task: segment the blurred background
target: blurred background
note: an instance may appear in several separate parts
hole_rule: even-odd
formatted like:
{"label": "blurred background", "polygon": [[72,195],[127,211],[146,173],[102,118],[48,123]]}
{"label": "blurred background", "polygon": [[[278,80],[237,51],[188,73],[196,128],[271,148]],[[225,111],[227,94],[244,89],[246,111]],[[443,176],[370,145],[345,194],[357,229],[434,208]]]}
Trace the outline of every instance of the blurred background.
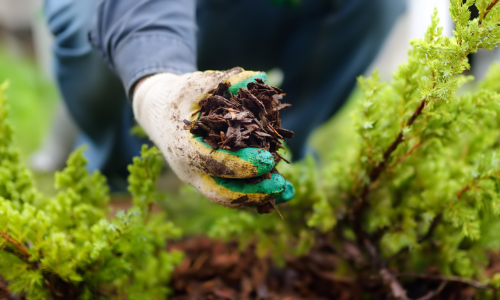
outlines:
{"label": "blurred background", "polygon": [[11,83],[8,93],[10,99],[11,113],[11,119],[17,129],[17,142],[24,158],[28,158],[42,143],[50,123],[54,116],[55,109],[58,102],[56,89],[51,78],[51,36],[45,24],[41,9],[43,0],[0,0],[0,82],[7,80]]}
{"label": "blurred background", "polygon": [[[42,11],[43,0],[0,0],[0,82],[9,81],[10,85],[7,94],[11,109],[10,120],[16,131],[16,144],[24,161],[34,170],[35,179],[40,190],[45,193],[53,193],[53,173],[62,168],[68,155],[72,150],[77,130],[71,121],[59,96],[52,75],[51,43],[52,37],[47,28]],[[378,68],[383,79],[388,81],[399,64],[405,61],[410,39],[423,37],[434,8],[438,9],[444,34],[451,35],[454,26],[448,16],[448,0],[409,0],[408,10],[397,22],[380,53],[367,72],[367,74]],[[195,232],[222,212],[227,213],[226,209],[210,204],[188,187],[183,187],[173,174],[166,170],[159,183],[159,188],[170,196],[162,205],[169,209],[174,222],[182,228]],[[309,142],[318,154],[320,160],[340,152],[343,146],[349,144],[354,136],[351,132],[350,113],[356,100],[357,93],[355,89],[344,108],[333,118],[316,131]],[[500,60],[499,50],[477,53],[471,59],[473,66],[472,74],[481,79],[492,60]],[[268,70],[271,84],[279,86],[283,76],[279,69]],[[116,207],[120,207],[120,200],[127,199],[127,195],[114,195]],[[189,196],[193,201],[175,201]],[[199,217],[200,208],[204,211],[203,217]]]}

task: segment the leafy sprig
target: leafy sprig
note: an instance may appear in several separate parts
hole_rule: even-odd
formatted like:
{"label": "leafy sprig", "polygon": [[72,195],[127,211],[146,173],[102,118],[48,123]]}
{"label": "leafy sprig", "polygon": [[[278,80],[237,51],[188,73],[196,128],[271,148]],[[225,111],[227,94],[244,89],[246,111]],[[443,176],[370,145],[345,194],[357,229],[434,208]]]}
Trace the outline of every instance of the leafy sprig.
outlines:
{"label": "leafy sprig", "polygon": [[16,150],[12,146],[12,130],[7,121],[8,111],[3,93],[7,85],[2,85],[0,92],[0,273],[9,283],[9,289],[15,293],[25,294],[28,299],[124,299],[153,299],[164,298],[169,292],[168,283],[174,267],[182,258],[182,253],[165,251],[166,239],[180,236],[180,231],[161,214],[154,215],[146,208],[158,198],[153,186],[163,165],[156,149],[143,147],[142,158],[136,158],[130,168],[130,188],[134,198],[134,207],[126,212],[120,210],[113,219],[108,219],[109,190],[104,177],[98,172],[90,173],[85,169],[86,161],[83,148],[77,149],[68,159],[66,168],[56,174],[57,195],[52,198],[45,197],[36,191],[30,172],[22,165]]}

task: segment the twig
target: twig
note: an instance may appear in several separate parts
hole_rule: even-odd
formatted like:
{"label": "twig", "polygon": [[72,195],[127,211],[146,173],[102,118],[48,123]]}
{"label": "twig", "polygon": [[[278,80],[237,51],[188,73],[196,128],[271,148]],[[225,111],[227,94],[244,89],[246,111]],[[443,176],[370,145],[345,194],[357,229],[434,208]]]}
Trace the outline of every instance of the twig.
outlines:
{"label": "twig", "polygon": [[488,6],[486,9],[484,14],[482,18],[480,17],[478,21],[478,24],[481,25],[483,20],[487,17],[488,14],[498,2],[500,0],[493,0]]}
{"label": "twig", "polygon": [[463,278],[455,276],[430,275],[425,274],[405,273],[401,273],[394,276],[398,277],[402,277],[422,279],[432,280],[436,280],[450,282],[456,282],[465,284],[469,285],[478,289],[488,289],[497,290],[496,288],[490,285],[486,284],[482,284],[476,281]]}
{"label": "twig", "polygon": [[[401,130],[396,138],[390,146],[385,150],[383,157],[383,161],[374,168],[370,174],[370,181],[372,182],[376,181],[381,173],[385,170],[387,163],[391,155],[396,149],[403,141],[403,130]],[[422,112],[426,106],[428,100],[425,98],[421,100],[419,105],[410,118],[407,122],[405,127],[411,126]]]}
{"label": "twig", "polygon": [[286,163],[290,164],[290,161],[285,158],[277,152],[274,153],[279,157],[279,158],[284,160]]}
{"label": "twig", "polygon": [[421,147],[422,146],[422,142],[421,141],[416,144],[406,153],[398,160],[389,166],[389,169],[391,169],[398,164],[404,162],[406,159],[408,157],[415,151]]}
{"label": "twig", "polygon": [[[366,244],[366,240],[367,238],[362,229],[362,223],[361,221],[364,211],[367,207],[366,198],[370,190],[370,184],[377,180],[381,173],[386,169],[390,156],[403,141],[403,130],[401,130],[397,137],[384,153],[382,162],[375,166],[370,173],[368,182],[364,184],[360,194],[357,198],[353,205],[351,222],[357,238],[358,244]],[[428,100],[424,97],[406,124],[406,127],[411,126],[422,112],[426,105]]]}
{"label": "twig", "polygon": [[191,114],[191,117],[195,116],[197,114],[201,111],[201,108],[198,109]]}
{"label": "twig", "polygon": [[[428,101],[425,97],[424,99],[422,99],[420,104],[414,112],[412,116],[408,121],[406,125],[406,127],[408,127],[412,125],[416,119],[422,112],[425,107],[426,107]],[[433,89],[436,85],[436,84],[435,82],[433,85]],[[434,78],[435,76],[433,73],[432,77]]]}
{"label": "twig", "polygon": [[[390,146],[386,150],[384,153],[382,162],[375,166],[370,173],[369,177],[369,181],[364,185],[359,196],[356,201],[353,208],[353,214],[357,220],[357,215],[361,214],[364,209],[365,203],[365,199],[369,192],[371,183],[375,182],[383,171],[385,170],[388,162],[391,155],[396,149],[403,141],[403,130],[401,130],[396,138]],[[426,105],[428,100],[424,97],[410,118],[407,122],[405,127],[411,126],[422,112]]]}
{"label": "twig", "polygon": [[387,285],[391,290],[392,295],[395,299],[402,300],[409,300],[409,299],[406,294],[406,291],[402,286],[395,276],[386,268],[382,268],[379,272],[385,285]]}
{"label": "twig", "polygon": [[470,189],[470,185],[468,185],[466,186],[459,191],[456,196],[458,198],[460,198],[463,194],[464,193]]}
{"label": "twig", "polygon": [[417,299],[418,300],[429,300],[439,295],[446,286],[448,283],[448,281],[442,281],[438,288],[436,290],[430,291],[425,295]]}
{"label": "twig", "polygon": [[[358,245],[366,249],[373,263],[372,265],[379,269],[379,272],[382,277],[385,284],[389,286],[395,298],[404,300],[408,299],[405,291],[397,280],[388,270],[385,266],[386,264],[377,253],[377,249],[374,242],[370,238],[364,231],[362,227],[362,216],[368,205],[366,198],[370,190],[371,184],[377,180],[381,173],[385,171],[390,158],[392,154],[403,141],[403,128],[401,130],[393,142],[386,150],[383,155],[383,160],[373,168],[369,175],[369,179],[367,183],[365,183],[359,195],[353,205],[353,208],[351,212],[351,224],[355,234]],[[422,112],[426,106],[428,99],[424,98],[406,123],[405,127],[411,126]]]}
{"label": "twig", "polygon": [[24,257],[24,259],[29,259],[30,255],[24,246],[18,242],[11,238],[9,234],[5,232],[1,232],[0,230],[0,237],[4,238],[7,242],[14,246],[15,248],[19,250]]}
{"label": "twig", "polygon": [[282,219],[283,221],[284,219],[282,215],[273,202],[273,201],[268,202],[270,203],[272,207],[279,215]]}
{"label": "twig", "polygon": [[0,248],[0,251],[4,251],[10,253],[14,255],[23,261],[27,264],[30,265],[33,270],[38,269],[38,264],[35,262],[29,261],[31,256],[24,246],[20,243],[15,240],[6,232],[4,232],[0,231],[0,238],[4,238],[7,242],[9,244],[13,246],[14,248],[12,249],[7,247],[7,245],[2,245],[4,246]]}

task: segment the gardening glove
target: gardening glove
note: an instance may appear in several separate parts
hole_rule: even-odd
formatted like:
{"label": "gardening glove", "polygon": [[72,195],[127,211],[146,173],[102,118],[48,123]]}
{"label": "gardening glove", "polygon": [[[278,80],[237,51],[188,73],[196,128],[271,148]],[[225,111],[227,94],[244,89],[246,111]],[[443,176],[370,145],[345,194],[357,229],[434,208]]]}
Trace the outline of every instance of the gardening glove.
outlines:
{"label": "gardening glove", "polygon": [[201,137],[193,136],[188,130],[184,130],[183,120],[193,121],[198,117],[199,101],[208,96],[208,92],[217,87],[223,81],[230,83],[229,93],[237,93],[239,87],[246,88],[247,84],[257,78],[268,80],[265,73],[246,71],[241,68],[234,68],[226,71],[217,71],[197,72],[180,75],[168,73],[161,73],[145,79],[136,89],[133,100],[133,106],[135,118],[166,158],[171,168],[181,180],[195,187],[204,195],[213,202],[227,207],[258,206],[264,205],[274,198],[276,204],[288,201],[294,194],[293,185],[286,181],[280,174],[271,174],[271,178],[252,184],[240,179],[260,176],[269,172],[274,168],[275,162],[271,153],[265,150],[257,148],[245,148],[235,151],[219,149],[215,151]]}

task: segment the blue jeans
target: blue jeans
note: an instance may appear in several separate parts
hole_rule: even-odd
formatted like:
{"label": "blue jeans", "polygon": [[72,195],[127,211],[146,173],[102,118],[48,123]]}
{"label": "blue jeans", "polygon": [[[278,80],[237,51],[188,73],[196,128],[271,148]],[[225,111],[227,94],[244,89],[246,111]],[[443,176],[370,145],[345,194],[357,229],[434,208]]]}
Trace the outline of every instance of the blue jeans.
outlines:
{"label": "blue jeans", "polygon": [[46,15],[50,29],[56,38],[53,46],[54,60],[54,69],[60,94],[64,100],[71,115],[80,130],[75,147],[86,145],[85,155],[88,160],[87,168],[91,171],[99,170],[109,177],[117,176],[123,178],[127,175],[127,165],[131,162],[131,158],[139,154],[141,145],[147,141],[130,135],[130,130],[134,123],[133,115],[130,103],[127,99],[121,81],[104,61],[99,51],[93,48],[88,40],[88,33],[93,15],[95,11],[95,0],[50,0],[45,3]]}
{"label": "blue jeans", "polygon": [[[196,9],[196,24],[187,24],[189,17],[176,19],[168,26],[148,26],[152,31],[140,42],[120,44],[120,40],[126,40],[129,31],[138,36],[143,30],[134,30],[134,26],[145,28],[142,24],[151,20],[163,20],[158,7],[170,8],[167,0],[105,0],[98,3],[94,0],[47,0],[45,8],[49,26],[55,36],[55,70],[60,91],[72,115],[82,132],[78,142],[88,144],[86,155],[89,160],[89,170],[100,169],[105,173],[126,173],[126,166],[139,151],[142,140],[129,135],[129,131],[134,122],[128,95],[139,74],[142,76],[162,71],[180,73],[198,70],[223,70],[238,66],[251,70],[268,70],[277,66],[284,71],[283,89],[287,94],[284,100],[293,106],[281,113],[283,127],[295,131],[295,137],[287,143],[295,159],[301,159],[305,153],[305,144],[311,132],[335,113],[343,104],[354,87],[357,76],[363,73],[375,57],[398,16],[404,11],[406,2],[402,0],[302,0],[298,7],[293,8],[271,4],[271,0],[199,0]],[[97,14],[98,20],[97,48],[92,48],[88,40],[88,33]],[[153,59],[148,51],[164,48],[158,55],[157,67],[150,69],[140,67]],[[135,14],[127,14],[123,6],[127,1],[142,8]],[[180,41],[157,38],[163,35],[162,31],[168,31],[167,35],[180,35]],[[172,10],[183,10],[183,1],[172,1]],[[192,41],[188,36],[196,32],[197,41]],[[118,24],[126,24],[128,29],[120,31]],[[120,52],[120,47],[126,49],[119,55],[113,56],[113,51]],[[167,59],[169,67],[161,67]],[[177,24],[181,24],[179,30],[173,30]],[[133,72],[140,69],[147,71]]]}

